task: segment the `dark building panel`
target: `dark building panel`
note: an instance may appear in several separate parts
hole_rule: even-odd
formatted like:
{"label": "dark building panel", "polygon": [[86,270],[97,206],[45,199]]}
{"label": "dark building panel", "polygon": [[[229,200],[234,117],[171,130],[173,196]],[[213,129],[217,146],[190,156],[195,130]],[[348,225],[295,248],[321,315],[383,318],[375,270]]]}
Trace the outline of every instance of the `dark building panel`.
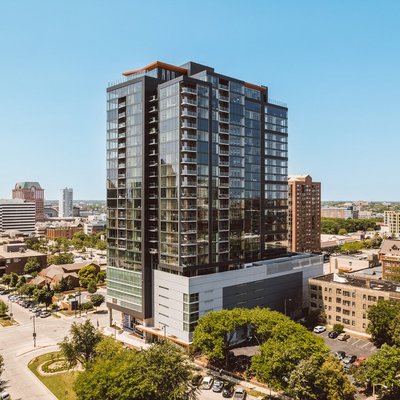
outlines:
{"label": "dark building panel", "polygon": [[284,312],[286,298],[287,308],[288,312],[295,309],[295,304],[302,304],[302,297],[301,293],[302,283],[302,272],[298,272],[292,274],[271,278],[234,286],[223,288],[223,309],[232,309],[236,307],[242,308],[267,307],[277,311]]}

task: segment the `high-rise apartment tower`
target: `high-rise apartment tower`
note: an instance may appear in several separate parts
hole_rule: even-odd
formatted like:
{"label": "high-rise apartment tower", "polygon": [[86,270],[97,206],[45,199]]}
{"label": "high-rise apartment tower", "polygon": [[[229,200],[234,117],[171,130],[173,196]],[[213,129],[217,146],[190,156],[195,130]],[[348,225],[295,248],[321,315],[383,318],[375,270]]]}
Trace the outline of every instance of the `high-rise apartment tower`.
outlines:
{"label": "high-rise apartment tower", "polygon": [[288,234],[289,249],[294,252],[319,252],[321,249],[320,233],[321,210],[321,186],[320,182],[313,182],[311,176],[290,176],[288,189],[289,193]]}
{"label": "high-rise apartment tower", "polygon": [[[255,85],[217,73],[210,67],[191,62],[178,67],[160,62],[155,62],[142,69],[125,73],[123,81],[112,84],[107,89],[107,199],[108,214],[107,235],[108,244],[107,303],[110,310],[122,311],[124,327],[167,325],[171,333],[176,325],[185,332],[192,332],[198,318],[204,296],[189,288],[194,282],[229,275],[230,282],[242,280],[242,286],[254,281],[251,272],[244,269],[253,262],[285,256],[287,233],[287,108],[268,99],[268,87]],[[215,307],[209,286],[209,310]],[[258,304],[263,305],[266,299],[259,295]],[[177,313],[168,317],[167,308]],[[230,296],[220,294],[220,302]],[[157,319],[163,316],[170,319],[166,322]],[[220,306],[229,307],[226,302]],[[157,308],[164,307],[164,313]]]}
{"label": "high-rise apartment tower", "polygon": [[72,217],[73,215],[73,189],[71,188],[65,188],[60,190],[59,209],[59,217]]}

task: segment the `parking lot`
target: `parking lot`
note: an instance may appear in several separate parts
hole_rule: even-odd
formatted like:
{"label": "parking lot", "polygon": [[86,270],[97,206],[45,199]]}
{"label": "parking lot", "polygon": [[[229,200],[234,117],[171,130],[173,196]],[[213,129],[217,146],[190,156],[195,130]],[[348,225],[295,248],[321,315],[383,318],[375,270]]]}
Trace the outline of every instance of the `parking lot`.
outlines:
{"label": "parking lot", "polygon": [[338,351],[343,351],[347,354],[353,354],[358,357],[363,356],[368,357],[375,353],[377,349],[372,342],[367,339],[353,337],[350,333],[350,338],[346,341],[340,341],[337,339],[332,339],[328,337],[328,331],[316,335],[322,337],[331,350],[332,354]]}

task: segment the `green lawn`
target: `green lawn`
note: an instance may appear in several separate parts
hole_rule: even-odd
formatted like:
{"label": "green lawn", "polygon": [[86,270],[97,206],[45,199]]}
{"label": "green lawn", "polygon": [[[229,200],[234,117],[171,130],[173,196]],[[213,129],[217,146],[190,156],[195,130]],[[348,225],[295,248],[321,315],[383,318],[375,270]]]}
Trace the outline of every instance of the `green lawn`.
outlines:
{"label": "green lawn", "polygon": [[40,375],[38,371],[37,372],[37,367],[46,361],[51,359],[51,355],[58,355],[58,352],[54,352],[52,353],[48,353],[35,358],[29,363],[28,367],[51,392],[60,400],[76,400],[77,398],[75,393],[73,389],[73,385],[77,375],[78,375],[78,372],[68,372],[45,376]]}

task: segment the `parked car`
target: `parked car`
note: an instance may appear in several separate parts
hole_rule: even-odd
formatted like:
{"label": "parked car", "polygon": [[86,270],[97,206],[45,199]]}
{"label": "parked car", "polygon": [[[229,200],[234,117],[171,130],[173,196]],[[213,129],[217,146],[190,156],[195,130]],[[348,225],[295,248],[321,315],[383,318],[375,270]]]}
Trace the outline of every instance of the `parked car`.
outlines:
{"label": "parked car", "polygon": [[202,383],[201,388],[206,390],[210,390],[213,384],[214,380],[215,379],[211,376],[205,376],[203,379]]}
{"label": "parked car", "polygon": [[326,331],[326,327],[324,326],[317,326],[315,327],[314,327],[313,331],[316,333],[321,333],[325,331]]}
{"label": "parked car", "polygon": [[346,333],[342,333],[336,338],[340,341],[345,341],[349,339],[350,337],[350,335]]}
{"label": "parked car", "polygon": [[345,364],[351,364],[355,362],[357,358],[357,356],[355,355],[347,355],[346,357],[342,359],[342,362]]}
{"label": "parked car", "polygon": [[234,390],[234,385],[231,383],[226,383],[224,387],[222,392],[222,396],[225,398],[231,398],[233,396]]}
{"label": "parked car", "polygon": [[43,311],[42,313],[41,311],[40,317],[42,318],[46,318],[50,316],[52,314],[48,311]]}
{"label": "parked car", "polygon": [[35,311],[35,316],[38,317],[41,315],[42,311],[41,309],[37,309],[36,313]]}
{"label": "parked car", "polygon": [[212,389],[213,392],[218,392],[218,393],[222,391],[223,390],[224,382],[218,379],[216,379],[213,384]]}
{"label": "parked car", "polygon": [[353,365],[358,366],[364,361],[368,358],[364,356],[361,356],[359,357],[354,361]]}
{"label": "parked car", "polygon": [[242,388],[237,388],[234,393],[233,398],[239,400],[245,400],[246,398],[246,391]]}
{"label": "parked car", "polygon": [[334,355],[340,360],[344,359],[346,357],[346,353],[343,351],[336,351]]}
{"label": "parked car", "polygon": [[336,331],[332,331],[328,333],[328,337],[332,339],[334,339],[338,337],[339,335],[340,334]]}
{"label": "parked car", "polygon": [[10,400],[11,398],[9,394],[6,392],[4,391],[0,393],[0,400]]}

